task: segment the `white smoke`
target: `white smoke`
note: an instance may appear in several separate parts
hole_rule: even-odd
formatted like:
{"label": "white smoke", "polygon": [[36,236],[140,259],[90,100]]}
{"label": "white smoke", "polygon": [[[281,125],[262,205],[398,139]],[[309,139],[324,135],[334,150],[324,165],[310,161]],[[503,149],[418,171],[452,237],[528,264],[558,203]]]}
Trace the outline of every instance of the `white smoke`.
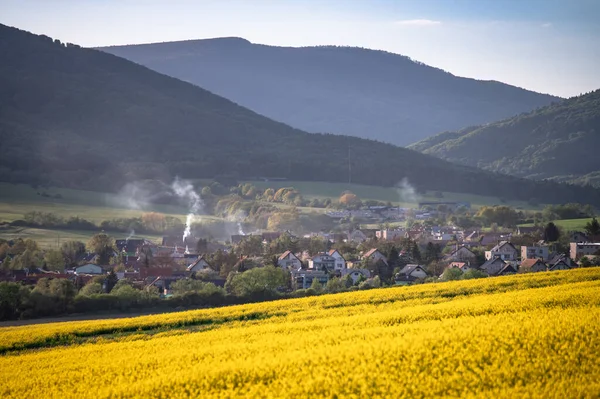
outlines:
{"label": "white smoke", "polygon": [[173,183],[172,182],[171,188],[177,196],[188,200],[189,204],[189,211],[186,218],[185,229],[183,235],[183,242],[191,233],[191,226],[203,206],[202,200],[199,194],[194,189],[193,185],[188,181],[182,180],[177,177]]}
{"label": "white smoke", "polygon": [[135,231],[132,229],[126,239],[126,242],[130,241],[128,240],[130,239],[135,235]]}
{"label": "white smoke", "polygon": [[419,200],[419,196],[416,191],[414,187],[410,184],[407,178],[403,178],[402,181],[396,184],[396,190],[399,196],[400,202],[417,204]]}

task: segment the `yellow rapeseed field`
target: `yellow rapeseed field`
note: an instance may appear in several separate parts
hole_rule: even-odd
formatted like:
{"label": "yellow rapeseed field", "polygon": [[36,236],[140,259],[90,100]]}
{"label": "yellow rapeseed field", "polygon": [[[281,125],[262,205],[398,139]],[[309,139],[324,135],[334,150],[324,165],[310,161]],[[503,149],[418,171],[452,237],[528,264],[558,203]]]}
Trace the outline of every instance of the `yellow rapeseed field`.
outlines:
{"label": "yellow rapeseed field", "polygon": [[600,398],[600,268],[576,270],[382,289],[125,319],[43,324],[0,329],[0,396],[5,397],[65,398],[148,397],[162,398],[259,397],[277,398],[322,397],[334,398],[461,397],[501,398],[526,397],[553,398]]}

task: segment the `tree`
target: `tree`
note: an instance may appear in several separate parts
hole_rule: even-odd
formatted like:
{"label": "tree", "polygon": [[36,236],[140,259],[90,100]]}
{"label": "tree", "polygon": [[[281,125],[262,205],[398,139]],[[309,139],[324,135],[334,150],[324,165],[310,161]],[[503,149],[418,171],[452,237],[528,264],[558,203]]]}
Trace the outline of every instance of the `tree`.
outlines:
{"label": "tree", "polygon": [[237,246],[236,252],[241,255],[254,256],[258,256],[263,254],[263,248],[262,237],[258,235],[248,235],[250,236],[245,236]]}
{"label": "tree", "polygon": [[104,233],[98,233],[91,237],[87,244],[86,243],[86,248],[97,255],[97,264],[104,265],[108,264],[112,255],[114,251],[114,247],[115,243],[113,238],[108,235]]}
{"label": "tree", "polygon": [[46,267],[50,270],[59,271],[64,272],[65,262],[62,251],[53,249],[49,250],[45,253],[44,260]]}
{"label": "tree", "polygon": [[147,212],[141,215],[142,224],[145,228],[150,231],[157,232],[163,232],[166,227],[165,215],[160,213],[152,212]]}
{"label": "tree", "polygon": [[79,241],[73,241],[67,241],[62,243],[61,247],[61,251],[63,255],[65,262],[67,266],[76,266],[77,262],[81,255],[85,254],[85,244]]}
{"label": "tree", "polygon": [[101,284],[96,282],[91,282],[82,287],[80,291],[79,290],[79,295],[88,296],[94,295],[97,294],[102,294],[103,292],[103,288]]}
{"label": "tree", "polygon": [[585,230],[588,235],[597,236],[595,235],[600,235],[600,224],[595,217],[585,225]]}
{"label": "tree", "polygon": [[441,278],[443,281],[447,281],[458,280],[462,278],[463,274],[463,272],[458,268],[452,267],[448,267],[450,268],[446,268],[442,274]]}
{"label": "tree", "polygon": [[323,288],[323,287],[318,278],[313,278],[310,288],[317,294],[322,292]]}
{"label": "tree", "polygon": [[[325,292],[332,293],[340,292],[345,291],[346,287],[345,282],[340,278],[335,278],[335,277],[330,279],[327,283],[325,287]],[[315,281],[316,279],[312,280]]]}
{"label": "tree", "polygon": [[424,261],[427,263],[433,262],[438,260],[441,254],[441,248],[439,244],[433,244],[432,242],[428,242],[427,246],[426,247],[424,257]]}
{"label": "tree", "polygon": [[555,242],[559,240],[560,236],[560,232],[556,225],[552,222],[550,222],[545,226],[544,231],[544,240],[548,242]]}
{"label": "tree", "polygon": [[231,273],[225,287],[227,291],[236,296],[241,297],[246,297],[255,295],[264,296],[271,296],[275,294],[280,287],[286,286],[289,279],[288,273],[281,269],[270,266],[266,266],[249,270],[242,273]]}
{"label": "tree", "polygon": [[19,255],[14,257],[11,263],[11,267],[14,269],[29,269],[41,266],[42,262],[42,256],[40,252],[36,250],[25,249],[25,251]]}
{"label": "tree", "polygon": [[339,203],[344,206],[352,208],[356,208],[361,206],[362,204],[361,200],[354,194],[350,192],[343,192],[339,199]]}
{"label": "tree", "polygon": [[106,286],[106,292],[109,293],[111,292],[118,282],[118,278],[112,269],[111,271],[106,278],[105,282]]}

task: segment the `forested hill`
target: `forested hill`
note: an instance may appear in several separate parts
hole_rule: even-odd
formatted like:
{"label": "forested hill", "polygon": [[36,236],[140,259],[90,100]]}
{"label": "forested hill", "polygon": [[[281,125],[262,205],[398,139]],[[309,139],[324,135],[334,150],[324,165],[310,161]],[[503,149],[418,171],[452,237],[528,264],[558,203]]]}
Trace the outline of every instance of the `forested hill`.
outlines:
{"label": "forested hill", "polygon": [[107,47],[102,50],[131,60],[160,72],[195,84],[234,101],[263,115],[309,132],[325,132],[349,135],[402,145],[407,145],[442,131],[494,121],[549,104],[559,98],[536,93],[498,82],[462,78],[396,54],[359,48],[326,46],[297,48],[260,45],[238,38],[213,39],[126,46]]}
{"label": "forested hill", "polygon": [[561,181],[570,181],[582,184],[593,184],[600,185],[600,89],[588,94],[576,97],[524,114],[492,124],[464,129],[458,132],[446,132],[414,144],[410,148],[453,161],[513,175],[538,179],[553,179]]}
{"label": "forested hill", "polygon": [[271,120],[188,83],[163,75],[121,58],[100,51],[62,44],[51,39],[0,25],[0,132],[2,151],[0,158],[0,181],[41,183],[101,190],[118,189],[126,182],[137,179],[170,179],[177,175],[186,178],[211,178],[223,174],[245,178],[257,176],[282,177],[294,180],[348,182],[348,152],[352,169],[352,182],[376,185],[392,185],[407,177],[417,188],[502,196],[507,199],[542,199],[546,201],[599,203],[599,191],[524,180],[452,164],[440,159],[391,145],[345,136],[309,134]]}

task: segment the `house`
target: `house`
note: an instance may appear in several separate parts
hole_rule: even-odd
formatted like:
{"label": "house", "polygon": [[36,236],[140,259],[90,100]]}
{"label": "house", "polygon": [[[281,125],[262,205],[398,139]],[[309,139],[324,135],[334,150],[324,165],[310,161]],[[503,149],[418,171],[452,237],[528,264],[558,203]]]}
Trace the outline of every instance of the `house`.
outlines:
{"label": "house", "polygon": [[284,234],[288,235],[290,238],[294,238],[292,234],[287,231],[285,232],[263,232],[261,235],[262,239],[268,243],[278,239]]}
{"label": "house", "polygon": [[485,252],[485,258],[488,260],[492,259],[498,256],[503,260],[508,261],[516,261],[518,257],[518,252],[516,248],[515,248],[513,244],[507,241],[502,241],[499,243],[490,250]]}
{"label": "house", "polygon": [[475,262],[477,258],[476,254],[468,248],[464,246],[460,246],[447,256],[446,259],[449,260],[459,262]]}
{"label": "house", "polygon": [[365,280],[371,277],[371,272],[367,269],[361,269],[358,268],[354,269],[343,269],[341,272],[341,277],[346,279],[349,275],[353,282],[353,284],[356,284],[361,278]]}
{"label": "house", "polygon": [[348,234],[347,241],[350,242],[362,243],[368,239],[367,235],[360,230],[354,230]]}
{"label": "house", "polygon": [[380,230],[376,231],[376,238],[382,240],[394,240],[399,238],[403,238],[406,230],[402,229],[391,230],[383,229],[385,230]]}
{"label": "house", "polygon": [[578,260],[584,256],[591,255],[600,254],[600,243],[596,242],[570,242],[570,258],[574,260]]}
{"label": "house", "polygon": [[544,245],[534,245],[532,246],[521,246],[521,260],[532,259],[541,259],[545,261],[549,260],[549,247]]}
{"label": "house", "polygon": [[312,270],[321,270],[325,271],[326,270],[330,272],[334,271],[336,266],[336,258],[325,253],[321,253],[314,256],[308,260],[308,268]]}
{"label": "house", "polygon": [[577,267],[577,264],[570,259],[567,255],[563,254],[556,254],[552,256],[548,261],[549,271],[560,270],[566,270]]}
{"label": "house", "polygon": [[326,285],[329,280],[329,273],[319,270],[308,270],[301,269],[297,270],[292,270],[291,275],[292,283],[295,289],[305,289],[309,288],[312,284],[314,279],[317,279],[321,285]]}
{"label": "house", "polygon": [[465,234],[464,241],[469,242],[475,242],[479,243],[481,237],[479,231],[473,231],[466,233]]}
{"label": "house", "polygon": [[501,275],[505,275],[516,274],[517,272],[516,268],[511,264],[506,264],[504,268],[499,271],[497,275],[499,276]]}
{"label": "house", "polygon": [[478,268],[491,276],[499,275],[499,274],[505,267],[508,264],[498,256],[487,261]]}
{"label": "house", "polygon": [[346,267],[346,262],[344,258],[339,252],[337,249],[333,249],[329,251],[328,255],[334,258],[335,258],[335,271],[339,271],[345,269]]}
{"label": "house", "polygon": [[277,262],[279,267],[286,268],[300,269],[302,266],[302,264],[300,260],[295,254],[288,250],[289,251],[285,251],[282,255],[280,255]]}
{"label": "house", "polygon": [[562,259],[561,259],[552,264],[549,264],[548,269],[549,271],[568,270],[572,268],[572,266],[566,260]]}
{"label": "house", "polygon": [[482,236],[480,240],[480,245],[486,247],[497,244],[503,241],[507,241],[510,239],[511,235],[510,233],[489,233],[482,235]]}
{"label": "house", "polygon": [[138,250],[143,246],[155,246],[154,242],[144,239],[122,239],[120,240],[115,240],[115,245],[118,252],[131,257],[137,256]]}
{"label": "house", "polygon": [[537,235],[541,233],[543,229],[542,228],[538,226],[526,227],[520,227],[519,225],[515,231],[516,236],[517,235]]}
{"label": "house", "polygon": [[545,271],[547,270],[547,266],[542,259],[535,259],[529,258],[522,261],[520,266],[519,268],[519,272],[523,273],[530,272],[540,272]]}
{"label": "house", "polygon": [[570,242],[588,242],[590,241],[589,237],[585,234],[581,232],[573,232],[570,237]]}
{"label": "house", "polygon": [[465,262],[461,262],[453,261],[455,262],[451,262],[448,266],[448,268],[457,268],[461,270],[463,272],[465,272],[472,269],[469,263]]}
{"label": "house", "polygon": [[172,276],[168,277],[164,276],[159,276],[154,278],[150,283],[146,285],[146,289],[153,286],[158,288],[160,295],[165,296],[172,295],[172,292],[170,288],[171,284],[177,281],[182,279],[184,277],[176,276]]}
{"label": "house", "polygon": [[208,262],[204,259],[204,256],[199,256],[193,263],[189,264],[189,265],[186,269],[187,272],[196,272],[208,269],[212,269],[212,268]]}
{"label": "house", "polygon": [[75,268],[75,274],[104,274],[104,271],[102,267],[94,264],[89,263]]}
{"label": "house", "polygon": [[395,279],[395,283],[398,285],[406,285],[411,284],[418,279],[424,278],[428,276],[426,272],[422,266],[415,264],[409,264],[404,267],[396,274]]}
{"label": "house", "polygon": [[363,256],[363,260],[367,260],[370,262],[375,263],[381,260],[387,264],[387,259],[385,255],[381,253],[378,249],[374,248],[366,252]]}

